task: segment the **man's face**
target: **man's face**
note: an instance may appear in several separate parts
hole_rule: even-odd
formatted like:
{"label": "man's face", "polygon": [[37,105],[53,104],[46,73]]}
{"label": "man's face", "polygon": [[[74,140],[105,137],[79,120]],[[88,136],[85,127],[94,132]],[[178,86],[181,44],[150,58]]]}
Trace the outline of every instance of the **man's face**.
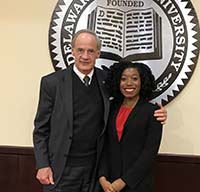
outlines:
{"label": "man's face", "polygon": [[97,43],[95,38],[92,34],[88,33],[81,33],[77,38],[75,42],[74,46],[72,49],[72,55],[74,56],[75,64],[78,70],[84,74],[87,74],[94,68],[96,60],[100,55],[100,50],[97,49]]}

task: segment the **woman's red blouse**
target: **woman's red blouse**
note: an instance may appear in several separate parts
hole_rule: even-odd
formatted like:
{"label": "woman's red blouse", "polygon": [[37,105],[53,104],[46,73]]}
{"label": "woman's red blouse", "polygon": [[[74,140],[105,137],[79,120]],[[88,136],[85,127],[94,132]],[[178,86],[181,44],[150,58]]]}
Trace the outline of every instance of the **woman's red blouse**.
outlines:
{"label": "woman's red blouse", "polygon": [[117,115],[116,122],[116,129],[118,137],[119,142],[120,141],[123,133],[124,125],[129,115],[132,110],[132,108],[131,107],[127,107],[121,106]]}

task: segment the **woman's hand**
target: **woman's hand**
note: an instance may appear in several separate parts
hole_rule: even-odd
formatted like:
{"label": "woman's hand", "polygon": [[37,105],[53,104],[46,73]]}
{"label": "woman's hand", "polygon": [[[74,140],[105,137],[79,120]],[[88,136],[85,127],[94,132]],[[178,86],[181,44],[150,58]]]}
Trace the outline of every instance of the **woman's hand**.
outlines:
{"label": "woman's hand", "polygon": [[116,180],[111,184],[114,190],[117,192],[121,191],[126,185],[126,183],[120,178]]}
{"label": "woman's hand", "polygon": [[107,179],[103,176],[99,178],[99,182],[102,187],[104,191],[105,192],[117,192],[113,187],[109,181],[107,181]]}

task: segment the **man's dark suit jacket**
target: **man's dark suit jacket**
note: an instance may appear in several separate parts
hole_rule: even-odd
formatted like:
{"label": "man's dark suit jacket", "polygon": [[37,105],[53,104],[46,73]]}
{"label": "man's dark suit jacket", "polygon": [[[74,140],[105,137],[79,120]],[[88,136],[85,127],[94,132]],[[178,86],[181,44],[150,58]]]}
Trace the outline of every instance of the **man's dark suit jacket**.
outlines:
{"label": "man's dark suit jacket", "polygon": [[121,140],[119,143],[116,128],[116,118],[121,104],[117,103],[112,104],[110,112],[110,116],[108,122],[108,127],[106,131],[106,136],[101,165],[99,176],[106,176],[111,182],[118,178],[122,178],[128,186],[129,190],[124,191],[139,192],[148,192],[152,191],[152,164],[155,157],[158,151],[160,143],[162,131],[162,126],[160,122],[156,120],[154,116],[153,117],[154,112],[158,107],[142,99],[140,99],[133,110],[131,112],[125,124]]}
{"label": "man's dark suit jacket", "polygon": [[[42,78],[41,82],[39,103],[35,121],[34,120],[35,128],[33,134],[34,149],[37,167],[37,168],[41,168],[50,166],[53,170],[55,185],[48,185],[44,187],[48,189],[53,189],[58,183],[64,169],[67,158],[72,140],[73,134],[73,118],[72,77],[72,73],[73,67],[69,66],[67,69],[55,72]],[[104,86],[104,76],[103,72],[99,69],[95,67],[95,72],[97,80],[99,84],[100,91],[102,95],[104,106],[104,126],[106,125],[109,111],[109,98]],[[103,137],[102,137],[105,127],[104,127],[102,132],[98,139],[97,144],[97,165],[103,144]]]}

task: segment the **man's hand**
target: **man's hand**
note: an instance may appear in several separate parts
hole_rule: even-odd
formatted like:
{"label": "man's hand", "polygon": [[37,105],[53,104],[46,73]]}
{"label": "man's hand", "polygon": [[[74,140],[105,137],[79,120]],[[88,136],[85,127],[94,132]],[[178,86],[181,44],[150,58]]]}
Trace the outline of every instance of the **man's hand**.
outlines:
{"label": "man's hand", "polygon": [[161,122],[161,124],[165,124],[167,119],[167,111],[166,110],[161,104],[157,103],[157,105],[161,108],[157,110],[154,112],[154,118],[155,116],[157,120]]}
{"label": "man's hand", "polygon": [[38,169],[36,177],[40,182],[41,184],[45,185],[54,184],[53,175],[52,169],[50,167],[46,167],[44,168]]}

